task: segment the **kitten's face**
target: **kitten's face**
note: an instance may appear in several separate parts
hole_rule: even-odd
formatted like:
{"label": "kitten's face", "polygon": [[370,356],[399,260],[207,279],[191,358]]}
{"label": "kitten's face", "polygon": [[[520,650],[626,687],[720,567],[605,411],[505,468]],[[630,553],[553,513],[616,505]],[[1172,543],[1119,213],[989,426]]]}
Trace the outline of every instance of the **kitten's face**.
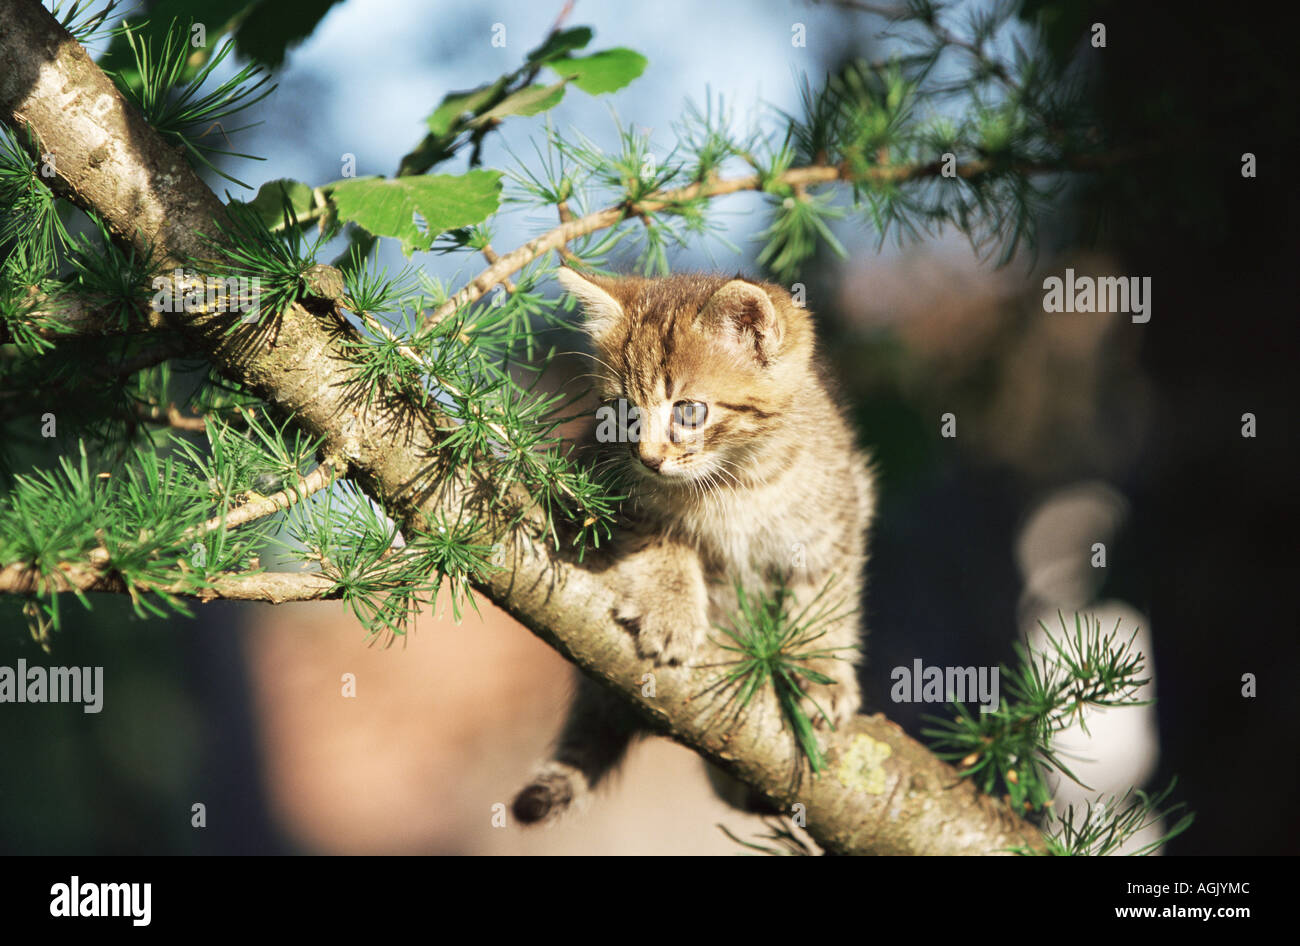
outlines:
{"label": "kitten's face", "polygon": [[583,302],[596,356],[595,371],[603,404],[597,416],[597,439],[628,462],[647,487],[737,488],[753,482],[756,458],[783,421],[809,369],[812,341],[807,315],[778,287],[708,275],[680,275],[658,279],[584,277],[562,268],[559,281]]}

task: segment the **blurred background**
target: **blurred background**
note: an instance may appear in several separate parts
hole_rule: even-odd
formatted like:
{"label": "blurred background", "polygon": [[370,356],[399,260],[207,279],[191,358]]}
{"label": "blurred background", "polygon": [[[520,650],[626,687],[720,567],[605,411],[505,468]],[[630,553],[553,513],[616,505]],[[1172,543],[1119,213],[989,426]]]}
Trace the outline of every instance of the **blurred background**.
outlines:
{"label": "blurred background", "polygon": [[[818,258],[802,278],[833,364],[881,480],[867,595],[868,659],[863,675],[868,702],[918,736],[927,707],[889,702],[892,667],[991,665],[1012,659],[1012,641],[1079,609],[1138,634],[1153,671],[1155,706],[1115,711],[1066,741],[1093,793],[1060,790],[1064,800],[1169,783],[1198,818],[1168,853],[1296,854],[1297,625],[1291,600],[1297,574],[1294,346],[1297,288],[1296,188],[1289,175],[1297,137],[1289,34],[1255,18],[1190,3],[1174,19],[1129,3],[1022,2],[1025,43],[1037,22],[1053,55],[1069,57],[1100,20],[1110,37],[1090,93],[1109,137],[1178,145],[1063,192],[1043,213],[1039,251],[997,269],[954,234],[899,249],[850,221],[836,230],[850,256]],[[460,624],[427,613],[402,645],[372,648],[340,604],[197,606],[195,621],[135,621],[125,602],[100,596],[89,614],[75,607],[49,657],[31,642],[16,602],[0,600],[0,661],[105,666],[106,702],[98,716],[71,705],[0,705],[0,850],[9,853],[737,853],[717,824],[748,837],[762,825],[714,800],[697,757],[663,740],[644,741],[585,816],[539,832],[492,826],[493,804],[507,803],[557,731],[572,683],[569,665],[486,601]],[[391,174],[443,94],[497,77],[544,37],[562,4],[345,0],[289,56],[239,148],[269,159],[234,171],[247,180],[333,181],[343,152],[357,155],[357,174]],[[650,58],[645,75],[609,100],[570,94],[550,117],[608,148],[617,140],[610,103],[624,122],[649,129],[668,152],[684,101],[721,95],[745,126],[798,110],[799,77],[818,79],[849,58],[888,55],[880,19],[826,5],[749,0],[643,5],[579,0],[569,22],[595,28],[594,48],[629,46]],[[1079,274],[1151,276],[1153,317],[1044,313],[1042,280],[1069,267]],[[737,195],[718,206],[726,240],[708,239],[671,259],[675,268],[760,272],[752,256],[765,219],[756,195]],[[541,119],[514,119],[484,145],[484,166],[503,167],[531,154]],[[551,224],[522,214],[499,218],[495,247],[514,247]],[[420,254],[415,262],[448,279],[464,261]],[[1242,179],[1241,154],[1257,154],[1259,177]],[[1244,412],[1257,415],[1258,436],[1240,436]],[[940,436],[942,414],[957,416],[958,436]],[[344,673],[356,674],[356,698],[340,698]],[[493,23],[507,25],[506,48],[490,45]],[[193,804],[206,805],[207,827],[191,828]],[[807,46],[791,46],[792,24],[806,24]],[[1257,675],[1258,696],[1242,697],[1244,673]],[[1096,542],[1106,545],[1106,567],[1091,564]]]}

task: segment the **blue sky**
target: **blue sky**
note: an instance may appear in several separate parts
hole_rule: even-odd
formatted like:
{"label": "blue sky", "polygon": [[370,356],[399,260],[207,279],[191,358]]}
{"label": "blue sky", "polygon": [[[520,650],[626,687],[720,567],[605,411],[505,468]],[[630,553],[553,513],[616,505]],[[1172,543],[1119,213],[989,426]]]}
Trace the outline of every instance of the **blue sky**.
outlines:
{"label": "blue sky", "polygon": [[[334,7],[275,74],[278,91],[246,114],[264,123],[237,136],[235,149],[267,157],[263,162],[234,159],[228,170],[255,185],[284,176],[318,185],[340,178],[343,153],[356,155],[356,175],[389,175],[424,132],[424,120],[447,92],[471,88],[516,68],[545,35],[563,6],[563,0],[485,3],[468,0],[349,0]],[[593,97],[571,88],[561,104],[547,114],[562,133],[577,131],[607,150],[617,144],[613,108],[623,122],[649,132],[657,154],[666,157],[677,140],[673,128],[686,103],[721,99],[732,112],[736,129],[764,128],[774,139],[783,125],[777,110],[798,113],[798,85],[804,74],[819,82],[828,65],[846,52],[880,58],[894,47],[875,38],[884,24],[879,17],[850,14],[828,6],[787,0],[716,0],[643,4],[617,0],[577,0],[565,25],[588,25],[596,31],[590,50],[626,45],[649,58],[644,75],[617,94]],[[701,240],[669,257],[675,267],[754,268],[755,237],[767,223],[761,196],[743,193],[713,204],[712,214],[726,238]],[[510,119],[486,141],[484,166],[505,169],[533,156],[533,142],[543,142],[543,117]],[[554,225],[553,218],[516,210],[494,218],[495,248],[503,252]],[[461,282],[483,265],[477,257],[416,254],[414,261],[433,275]],[[852,215],[835,229],[852,254],[876,254],[876,235]],[[404,263],[394,241],[384,240],[379,258],[387,265]],[[247,199],[253,193],[210,175],[216,188]],[[467,167],[463,154],[438,171],[457,174]],[[491,43],[495,24],[505,25],[505,47]],[[806,46],[792,43],[795,24],[802,24]],[[944,18],[952,27],[962,22],[964,10]],[[234,72],[236,62],[223,63],[222,73]],[[893,257],[892,241],[883,251]]]}
{"label": "blue sky", "polygon": [[[248,181],[290,177],[317,184],[338,178],[341,153],[357,155],[357,175],[394,173],[400,159],[422,136],[424,119],[448,91],[474,87],[516,67],[548,31],[563,3],[383,2],[379,0],[350,0],[332,10],[306,43],[294,50],[277,78],[281,86],[262,114],[266,124],[247,134],[248,149],[270,160],[235,172]],[[703,104],[708,96],[721,97],[734,111],[737,127],[777,126],[774,109],[795,110],[798,104],[796,77],[805,71],[817,77],[849,38],[842,13],[810,4],[729,0],[725,2],[636,4],[611,0],[578,0],[566,25],[589,25],[596,31],[590,50],[626,45],[649,57],[644,76],[614,95],[591,97],[573,88],[549,115],[560,131],[577,130],[604,148],[616,146],[613,107],[622,121],[650,131],[658,153],[666,156],[677,139],[672,128],[688,98]],[[485,166],[503,168],[513,165],[510,150],[523,159],[533,156],[532,141],[542,141],[543,118],[510,119],[490,140],[484,151]],[[764,226],[760,198],[744,194],[719,207],[730,240],[751,252],[745,242]],[[497,248],[513,247],[553,224],[553,220],[516,212],[497,218]],[[750,262],[714,240],[675,258],[674,264],[738,266]],[[465,260],[418,253],[415,259],[435,275],[468,277]],[[791,41],[793,24],[804,23],[808,45],[799,49]],[[494,47],[491,41],[494,23],[505,24],[506,47]],[[401,261],[394,247],[385,247],[384,262]],[[462,171],[465,162],[460,159],[444,170]]]}

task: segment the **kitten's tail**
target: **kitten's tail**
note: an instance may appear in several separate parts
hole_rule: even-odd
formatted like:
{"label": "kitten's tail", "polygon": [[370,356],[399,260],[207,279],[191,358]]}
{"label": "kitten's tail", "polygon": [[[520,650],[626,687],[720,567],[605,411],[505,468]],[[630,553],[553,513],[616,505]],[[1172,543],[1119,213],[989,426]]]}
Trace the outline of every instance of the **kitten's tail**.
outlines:
{"label": "kitten's tail", "polygon": [[587,803],[592,791],[608,773],[619,764],[633,739],[641,733],[642,726],[630,708],[612,692],[584,677],[580,678],[568,716],[552,759],[540,766],[529,782],[516,796],[512,805],[514,817],[525,825],[552,821],[565,811],[579,808]]}

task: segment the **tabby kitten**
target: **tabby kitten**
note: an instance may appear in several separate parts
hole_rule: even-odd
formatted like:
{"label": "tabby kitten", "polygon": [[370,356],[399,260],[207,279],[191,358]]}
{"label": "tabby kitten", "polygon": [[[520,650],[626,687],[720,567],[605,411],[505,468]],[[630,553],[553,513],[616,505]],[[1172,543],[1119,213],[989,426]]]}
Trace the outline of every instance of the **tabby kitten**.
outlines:
{"label": "tabby kitten", "polygon": [[[587,446],[601,460],[628,465],[630,495],[608,573],[621,599],[613,616],[634,634],[639,653],[657,664],[690,663],[714,622],[726,622],[736,609],[735,582],[752,594],[781,582],[793,593],[795,614],[836,575],[833,593],[852,613],[833,623],[817,647],[857,647],[863,636],[858,611],[874,495],[871,472],[817,359],[811,315],[777,285],[715,275],[685,274],[661,278],[600,278],[561,268],[558,280],[582,305],[605,411]],[[513,813],[523,823],[545,821],[581,802],[622,757],[641,725],[618,696],[582,677],[556,752],[514,800]],[[852,650],[821,668],[838,683],[808,689],[837,725],[858,712],[860,697]]]}

